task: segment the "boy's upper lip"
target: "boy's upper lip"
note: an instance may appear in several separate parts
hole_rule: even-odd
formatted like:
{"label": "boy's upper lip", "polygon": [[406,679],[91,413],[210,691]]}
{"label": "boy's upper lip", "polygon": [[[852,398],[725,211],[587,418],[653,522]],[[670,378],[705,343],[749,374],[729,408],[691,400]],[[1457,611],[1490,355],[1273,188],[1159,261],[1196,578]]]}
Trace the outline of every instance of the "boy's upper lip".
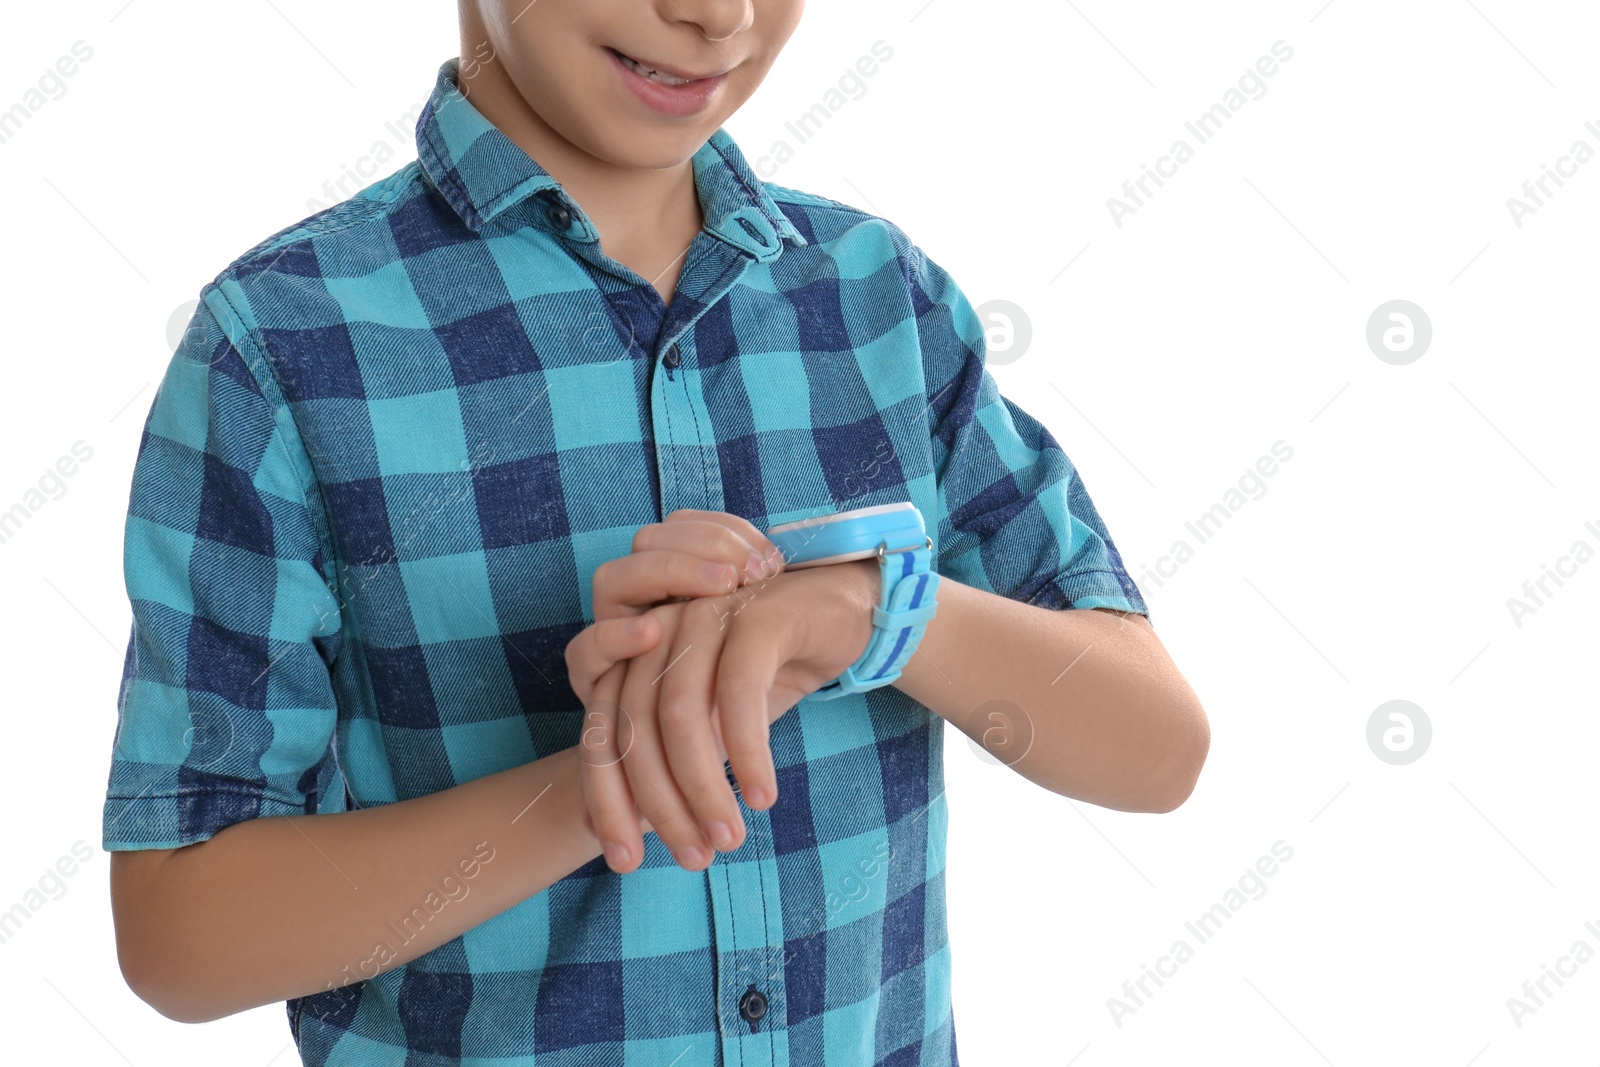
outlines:
{"label": "boy's upper lip", "polygon": [[726,73],[733,68],[727,68],[706,73],[698,73],[650,59],[607,46],[612,51],[629,58],[647,68],[676,77],[691,80],[697,80],[716,77]]}

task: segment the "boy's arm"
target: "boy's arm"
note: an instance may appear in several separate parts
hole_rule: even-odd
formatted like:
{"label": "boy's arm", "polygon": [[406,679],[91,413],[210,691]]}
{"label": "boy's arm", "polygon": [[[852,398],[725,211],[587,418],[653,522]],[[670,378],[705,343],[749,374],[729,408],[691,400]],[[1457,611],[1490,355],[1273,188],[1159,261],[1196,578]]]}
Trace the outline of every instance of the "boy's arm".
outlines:
{"label": "boy's arm", "polygon": [[914,245],[908,245],[904,264],[921,347],[938,497],[939,609],[896,685],[1034,782],[1061,794],[1120,810],[1170,811],[1189,797],[1209,748],[1209,729],[1202,707],[1145,616],[1148,611],[1074,465],[1043,424],[1001,394],[986,365],[986,332],[974,308],[949,274]]}
{"label": "boy's arm", "polygon": [[[1018,773],[1052,792],[1121,811],[1168,812],[1182,804],[1192,792],[1209,747],[1209,727],[1202,706],[1143,615],[1102,610],[1048,610],[941,578],[937,612],[895,686],[953,724]],[[875,600],[879,580],[876,560],[847,565]]]}
{"label": "boy's arm", "polygon": [[354,982],[404,964],[528,898],[600,855],[599,841],[583,826],[576,747],[433,794],[373,808],[317,815],[256,818],[231,825],[204,841],[174,850],[131,850],[112,853],[111,888],[119,961],[130,988],[163,1015],[181,1022],[200,1022]]}
{"label": "boy's arm", "polygon": [[573,750],[418,798],[345,812],[336,731],[341,712],[331,673],[343,646],[342,607],[332,583],[331,539],[315,516],[319,490],[308,456],[259,348],[215,286],[208,286],[158,388],[142,434],[130,494],[123,558],[133,621],[118,703],[118,723],[103,818],[103,847],[113,852],[112,893],[119,960],[131,988],[169,1018],[197,1022],[359,980],[408,961],[541,890],[600,854],[582,821]]}

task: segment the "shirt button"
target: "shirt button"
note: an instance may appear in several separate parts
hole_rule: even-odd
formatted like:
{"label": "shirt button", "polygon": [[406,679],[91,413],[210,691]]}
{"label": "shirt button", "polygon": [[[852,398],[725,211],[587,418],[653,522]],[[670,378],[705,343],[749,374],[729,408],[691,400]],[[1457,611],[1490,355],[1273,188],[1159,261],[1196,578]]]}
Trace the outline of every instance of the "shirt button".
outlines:
{"label": "shirt button", "polygon": [[679,366],[681,362],[681,354],[678,345],[675,343],[670,346],[663,359],[664,365],[669,368],[675,368]]}
{"label": "shirt button", "polygon": [[759,1021],[765,1016],[768,1008],[768,1001],[764,994],[751,985],[740,998],[739,1005],[740,1014],[750,1023],[752,1032],[757,1030]]}
{"label": "shirt button", "polygon": [[557,231],[564,232],[568,229],[571,223],[571,211],[558,201],[552,201],[547,209],[547,217],[552,225]]}

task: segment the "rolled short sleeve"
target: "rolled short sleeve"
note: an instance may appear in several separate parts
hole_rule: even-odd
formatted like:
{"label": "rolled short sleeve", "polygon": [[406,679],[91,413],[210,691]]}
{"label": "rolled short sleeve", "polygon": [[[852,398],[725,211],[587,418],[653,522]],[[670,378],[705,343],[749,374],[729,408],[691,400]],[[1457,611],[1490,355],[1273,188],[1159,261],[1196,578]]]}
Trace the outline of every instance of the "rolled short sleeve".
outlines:
{"label": "rolled short sleeve", "polygon": [[927,386],[938,500],[937,569],[941,575],[983,590],[1048,609],[1103,607],[1149,615],[1148,607],[1130,575],[1076,468],[1044,425],[1002,394],[987,367],[984,325],[952,277],[913,245],[909,278]]}
{"label": "rolled short sleeve", "polygon": [[[166,370],[147,416],[134,466],[124,540],[124,575],[133,617],[117,704],[118,719],[103,815],[102,844],[106,850],[176,848],[204,840],[231,824],[262,816],[311,813],[343,805],[344,795],[331,750],[338,715],[329,670],[341,634],[339,605],[325,573],[326,540],[311,502],[316,491],[310,463],[287,408],[266,396],[243,353],[254,353],[231,316],[237,348],[204,298]],[[209,299],[228,315],[221,297],[208,286]]]}

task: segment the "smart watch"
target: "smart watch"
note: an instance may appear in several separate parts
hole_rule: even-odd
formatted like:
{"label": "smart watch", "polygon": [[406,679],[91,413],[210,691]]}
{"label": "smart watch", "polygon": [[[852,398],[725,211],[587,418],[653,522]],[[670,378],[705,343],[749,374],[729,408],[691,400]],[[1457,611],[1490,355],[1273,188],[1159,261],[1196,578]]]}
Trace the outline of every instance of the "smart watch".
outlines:
{"label": "smart watch", "polygon": [[932,541],[926,534],[922,515],[913,503],[907,501],[855,509],[828,516],[800,520],[771,527],[766,534],[784,555],[786,571],[877,557],[882,578],[879,601],[873,610],[873,630],[862,656],[835,679],[802,699],[823,701],[892,684],[910,660],[936,610],[939,575],[932,570]]}

